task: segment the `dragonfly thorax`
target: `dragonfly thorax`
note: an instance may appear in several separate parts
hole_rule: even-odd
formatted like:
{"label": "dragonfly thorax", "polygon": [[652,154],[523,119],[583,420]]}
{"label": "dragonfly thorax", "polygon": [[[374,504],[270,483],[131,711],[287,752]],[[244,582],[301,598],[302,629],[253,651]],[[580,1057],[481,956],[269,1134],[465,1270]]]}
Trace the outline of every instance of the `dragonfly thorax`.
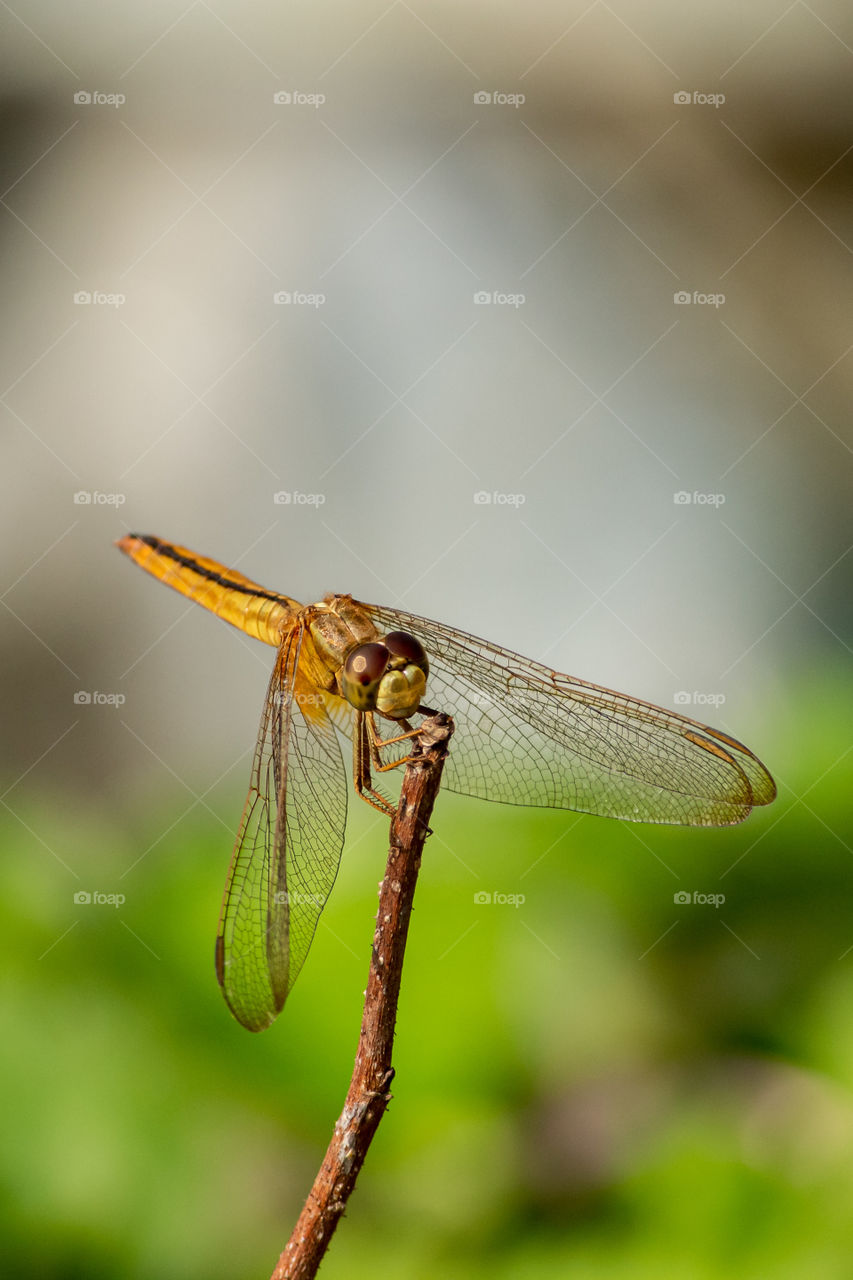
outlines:
{"label": "dragonfly thorax", "polygon": [[349,596],[327,596],[322,603],[311,606],[305,611],[314,648],[330,675],[332,682],[349,654],[357,645],[379,639],[376,628],[367,615]]}
{"label": "dragonfly thorax", "polygon": [[393,631],[382,637],[363,608],[349,596],[336,595],[327,597],[323,604],[311,608],[310,632],[317,653],[332,675],[332,681],[340,693],[355,709],[365,712],[375,711],[392,720],[406,719],[415,713],[424,696],[429,668],[426,652],[418,640],[407,632]]}

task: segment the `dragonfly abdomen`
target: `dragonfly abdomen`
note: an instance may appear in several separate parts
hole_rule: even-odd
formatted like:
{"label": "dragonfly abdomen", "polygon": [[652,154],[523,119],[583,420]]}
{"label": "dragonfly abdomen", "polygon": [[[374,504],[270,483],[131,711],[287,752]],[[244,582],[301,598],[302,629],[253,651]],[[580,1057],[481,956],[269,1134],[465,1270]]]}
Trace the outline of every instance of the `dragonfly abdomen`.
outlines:
{"label": "dragonfly abdomen", "polygon": [[291,598],[268,591],[236,571],[227,568],[214,560],[199,556],[184,548],[149,535],[128,534],[115,544],[144,570],[182,594],[258,640],[276,647],[280,644],[282,635],[302,606]]}

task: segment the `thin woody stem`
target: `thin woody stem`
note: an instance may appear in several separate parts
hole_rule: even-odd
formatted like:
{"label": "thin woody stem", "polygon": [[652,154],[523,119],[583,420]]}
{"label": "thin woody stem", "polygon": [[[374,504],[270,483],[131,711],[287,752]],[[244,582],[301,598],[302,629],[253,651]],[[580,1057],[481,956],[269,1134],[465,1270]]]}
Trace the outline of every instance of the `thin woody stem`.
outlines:
{"label": "thin woody stem", "polygon": [[354,1187],[371,1142],[391,1096],[388,1089],[394,1074],[391,1064],[394,1032],[403,961],[415,887],[432,809],[438,793],[453,722],[444,714],[434,714],[422,724],[403,781],[399,803],[391,825],[390,846],[384,878],[380,887],[379,906],[357,1054],[348,1094],[324,1159],[298,1221],[272,1275],[272,1280],[310,1280],[315,1276]]}

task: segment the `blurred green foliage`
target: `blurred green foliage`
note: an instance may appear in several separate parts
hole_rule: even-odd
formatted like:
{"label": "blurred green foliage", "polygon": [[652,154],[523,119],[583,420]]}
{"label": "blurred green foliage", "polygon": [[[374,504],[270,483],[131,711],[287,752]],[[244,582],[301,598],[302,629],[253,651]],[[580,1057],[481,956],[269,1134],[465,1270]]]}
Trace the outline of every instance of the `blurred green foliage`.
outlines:
{"label": "blurred green foliage", "polygon": [[[331,1280],[393,1275],[398,1280],[589,1276],[606,1278],[847,1277],[853,1252],[853,940],[848,687],[827,671],[820,686],[794,690],[755,746],[779,780],[779,800],[738,828],[712,832],[645,827],[440,797],[421,875],[405,970],[395,1056],[395,1096],[321,1274]],[[354,802],[342,871],[306,967],[280,1020],[260,1037],[245,1032],[228,1014],[213,974],[213,939],[231,839],[218,821],[177,794],[131,802],[119,795],[49,796],[19,787],[2,829],[5,851],[2,1089],[8,1115],[2,1153],[4,1274],[50,1277],[246,1277],[268,1275],[301,1207],[349,1084],[387,832],[382,819]],[[125,894],[121,907],[73,903],[79,889]],[[721,905],[675,903],[678,891],[726,895]],[[481,893],[525,896],[522,904],[476,902]],[[234,827],[243,799],[233,791]]]}

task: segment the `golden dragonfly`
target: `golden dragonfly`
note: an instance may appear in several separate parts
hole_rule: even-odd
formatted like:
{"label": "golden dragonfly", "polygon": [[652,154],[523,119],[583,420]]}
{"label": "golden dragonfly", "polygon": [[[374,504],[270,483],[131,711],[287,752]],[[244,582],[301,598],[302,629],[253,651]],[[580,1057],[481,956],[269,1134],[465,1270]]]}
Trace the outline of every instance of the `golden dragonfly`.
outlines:
{"label": "golden dragonfly", "polygon": [[[572,810],[633,821],[704,826],[732,825],[775,798],[775,782],[757,756],[734,738],[681,715],[558,672],[464,632],[397,609],[365,604],[346,594],[331,594],[311,606],[260,586],[226,566],[151,535],[129,534],[115,544],[145,571],[278,652],[263,709],[248,794],[226,882],[216,945],[216,972],[229,1009],[248,1030],[262,1031],[277,1017],[301,969],[338,871],[344,842],[348,786],[337,730],[352,738],[354,789],[367,801],[390,815],[394,807],[373,784],[373,775],[406,763],[406,745],[429,710],[423,703],[428,683],[430,701],[455,719],[456,729],[443,781],[449,790],[489,801]],[[384,738],[377,718],[399,728]]]}

